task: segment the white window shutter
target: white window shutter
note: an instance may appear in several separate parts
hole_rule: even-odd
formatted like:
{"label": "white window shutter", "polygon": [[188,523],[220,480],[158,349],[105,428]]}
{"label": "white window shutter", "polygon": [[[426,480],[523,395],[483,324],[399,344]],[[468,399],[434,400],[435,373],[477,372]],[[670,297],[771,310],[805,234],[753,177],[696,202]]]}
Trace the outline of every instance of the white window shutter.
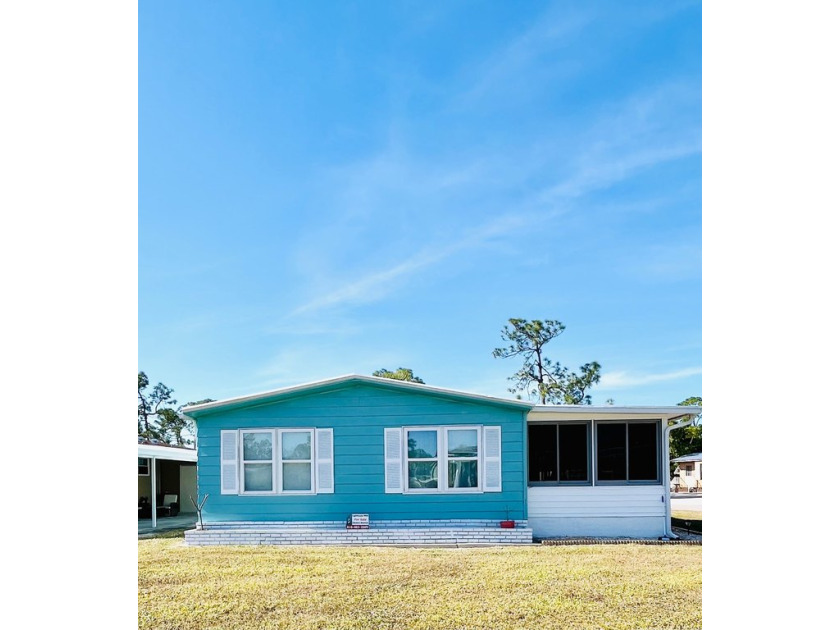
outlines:
{"label": "white window shutter", "polygon": [[384,428],[385,458],[384,457],[385,472],[385,493],[402,493],[403,489],[402,462],[402,428]]}
{"label": "white window shutter", "polygon": [[315,429],[315,436],[316,468],[316,493],[334,493],[334,482],[333,429]]}
{"label": "white window shutter", "polygon": [[220,462],[221,494],[237,494],[239,490],[238,477],[239,468],[238,457],[238,431],[234,430],[222,430],[220,442]]}
{"label": "white window shutter", "polygon": [[497,426],[484,426],[483,431],[483,492],[502,492],[502,487],[501,436],[501,427]]}

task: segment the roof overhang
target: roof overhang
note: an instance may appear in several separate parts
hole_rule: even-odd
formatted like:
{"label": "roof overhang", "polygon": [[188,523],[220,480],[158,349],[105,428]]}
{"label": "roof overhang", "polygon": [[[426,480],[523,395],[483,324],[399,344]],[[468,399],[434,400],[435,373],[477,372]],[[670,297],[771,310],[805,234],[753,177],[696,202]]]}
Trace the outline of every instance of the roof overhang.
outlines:
{"label": "roof overhang", "polygon": [[671,462],[677,463],[690,462],[695,462],[699,461],[702,462],[702,453],[694,453],[692,454],[688,454],[677,458],[671,459]]}
{"label": "roof overhang", "polygon": [[655,418],[669,421],[688,416],[696,416],[702,413],[702,407],[686,406],[603,406],[578,405],[536,405],[528,414],[528,421],[533,422],[557,420],[607,420],[630,419],[644,419]]}
{"label": "roof overhang", "polygon": [[188,462],[197,462],[197,451],[192,449],[161,445],[147,444],[140,443],[138,446],[138,457]]}
{"label": "roof overhang", "polygon": [[517,408],[526,411],[533,407],[532,403],[465,392],[392,379],[358,375],[347,375],[270,391],[185,407],[180,412],[195,420],[208,413],[226,409],[274,402],[298,395],[319,393],[354,384],[366,384],[398,390],[410,391],[414,393],[432,395],[462,401]]}

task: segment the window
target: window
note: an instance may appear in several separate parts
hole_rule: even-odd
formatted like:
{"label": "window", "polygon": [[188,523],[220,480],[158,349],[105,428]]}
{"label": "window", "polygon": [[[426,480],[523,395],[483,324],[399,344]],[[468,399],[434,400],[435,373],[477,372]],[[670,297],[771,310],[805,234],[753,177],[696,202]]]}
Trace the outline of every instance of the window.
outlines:
{"label": "window", "polygon": [[446,429],[447,486],[448,489],[478,489],[478,429]]}
{"label": "window", "polygon": [[138,458],[138,472],[139,476],[150,476],[150,467],[148,458]]}
{"label": "window", "polygon": [[333,446],[332,429],[293,428],[289,429],[263,428],[259,429],[223,430],[221,434],[221,494],[269,495],[274,494],[309,494],[334,492],[333,473]]}
{"label": "window", "polygon": [[684,463],[684,470],[687,477],[689,477],[693,476],[693,472],[694,468],[693,463],[687,462],[689,463]]}
{"label": "window", "polygon": [[557,482],[559,477],[558,470],[558,444],[557,425],[528,425],[528,458],[529,482]]}
{"label": "window", "polygon": [[479,467],[480,427],[416,427],[403,430],[407,481],[406,489],[410,492],[467,492],[480,490]]}
{"label": "window", "polygon": [[283,492],[299,492],[310,493],[313,488],[312,443],[312,430],[294,430],[292,431],[278,431],[281,437],[282,446],[281,451],[281,486]]}
{"label": "window", "polygon": [[619,482],[658,483],[660,465],[659,458],[659,423],[655,421],[649,422],[596,422],[596,456],[597,482]]}
{"label": "window", "polygon": [[406,430],[408,473],[408,488],[427,489],[435,489],[439,488],[438,471],[438,430]]}
{"label": "window", "polygon": [[590,482],[589,464],[590,440],[590,423],[567,423],[545,424],[530,424],[528,428],[529,474],[529,482],[533,484],[548,483],[573,484],[584,484]]}
{"label": "window", "polygon": [[243,431],[241,435],[242,443],[242,490],[246,493],[274,493],[274,431]]}

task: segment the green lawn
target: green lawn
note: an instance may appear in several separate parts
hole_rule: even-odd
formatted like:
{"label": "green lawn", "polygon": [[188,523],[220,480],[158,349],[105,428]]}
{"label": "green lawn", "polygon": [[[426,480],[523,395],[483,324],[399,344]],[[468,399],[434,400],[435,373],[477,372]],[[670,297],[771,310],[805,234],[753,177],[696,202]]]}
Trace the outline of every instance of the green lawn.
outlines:
{"label": "green lawn", "polygon": [[363,547],[185,547],[181,538],[138,540],[139,588],[139,628],[209,629],[214,628],[366,629],[569,628],[701,628],[701,546],[636,545],[537,546],[459,549],[419,549]]}

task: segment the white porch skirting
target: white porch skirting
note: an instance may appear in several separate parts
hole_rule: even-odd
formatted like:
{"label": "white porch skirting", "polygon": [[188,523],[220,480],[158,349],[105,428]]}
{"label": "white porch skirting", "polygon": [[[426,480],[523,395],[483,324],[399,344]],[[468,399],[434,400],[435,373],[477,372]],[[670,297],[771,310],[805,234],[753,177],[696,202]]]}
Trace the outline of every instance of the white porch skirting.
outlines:
{"label": "white porch skirting", "polygon": [[526,521],[518,521],[515,528],[503,530],[496,521],[472,520],[437,520],[405,521],[372,521],[369,529],[346,529],[344,521],[298,522],[241,522],[205,523],[203,530],[189,530],[185,532],[185,543],[190,546],[219,545],[386,545],[429,546],[503,545],[532,544],[533,534]]}

